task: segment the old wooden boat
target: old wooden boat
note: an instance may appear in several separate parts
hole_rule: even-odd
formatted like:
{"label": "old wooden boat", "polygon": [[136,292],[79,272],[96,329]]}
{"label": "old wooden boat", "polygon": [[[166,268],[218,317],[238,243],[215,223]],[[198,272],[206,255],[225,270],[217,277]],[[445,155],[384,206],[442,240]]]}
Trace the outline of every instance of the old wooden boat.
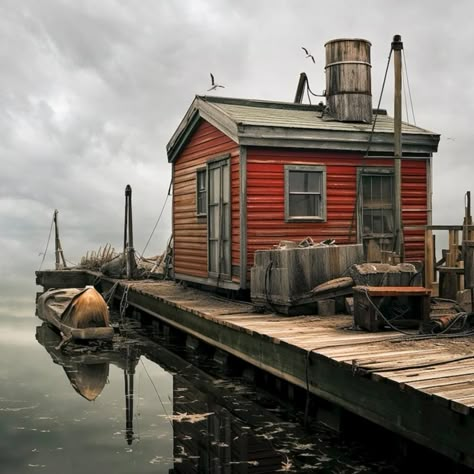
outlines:
{"label": "old wooden boat", "polygon": [[109,311],[106,303],[100,294],[95,290],[93,286],[87,286],[83,288],[50,289],[41,295],[38,300],[37,309],[38,317],[56,328],[62,335],[65,340],[77,339],[82,340],[109,340],[113,338],[114,332],[113,328],[109,324]]}

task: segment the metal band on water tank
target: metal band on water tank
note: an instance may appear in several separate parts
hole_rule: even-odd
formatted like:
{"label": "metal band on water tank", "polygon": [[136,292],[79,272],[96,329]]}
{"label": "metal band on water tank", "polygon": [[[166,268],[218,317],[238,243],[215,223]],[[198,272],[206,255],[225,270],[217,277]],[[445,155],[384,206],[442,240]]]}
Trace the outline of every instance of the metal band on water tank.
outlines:
{"label": "metal band on water tank", "polygon": [[326,69],[332,66],[342,65],[349,64],[356,64],[365,65],[371,67],[372,67],[370,63],[368,62],[362,61],[358,61],[350,60],[348,61],[344,61],[334,62],[326,65],[325,68]]}

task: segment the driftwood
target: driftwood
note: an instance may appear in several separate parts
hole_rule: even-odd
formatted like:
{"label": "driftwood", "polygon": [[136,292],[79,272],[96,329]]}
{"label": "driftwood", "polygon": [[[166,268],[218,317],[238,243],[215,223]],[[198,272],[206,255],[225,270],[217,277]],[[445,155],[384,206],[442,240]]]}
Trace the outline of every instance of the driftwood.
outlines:
{"label": "driftwood", "polygon": [[106,244],[103,249],[101,246],[97,252],[93,251],[87,252],[85,256],[82,257],[79,266],[82,268],[86,268],[92,270],[98,270],[106,263],[111,261],[117,257],[117,254],[114,248],[112,248],[111,244]]}

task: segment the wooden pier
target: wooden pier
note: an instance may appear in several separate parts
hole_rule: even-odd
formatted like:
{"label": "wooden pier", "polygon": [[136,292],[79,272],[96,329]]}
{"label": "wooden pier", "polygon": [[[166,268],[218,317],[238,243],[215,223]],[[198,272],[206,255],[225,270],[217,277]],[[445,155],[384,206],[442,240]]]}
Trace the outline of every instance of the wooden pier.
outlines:
{"label": "wooden pier", "polygon": [[[258,313],[252,304],[232,301],[169,281],[121,281],[116,285],[114,297],[130,306],[215,347],[220,349],[340,407],[472,468],[474,464],[474,339],[467,337],[451,338],[415,339],[393,332],[367,333],[351,329],[352,317],[343,315],[290,317],[266,313]],[[114,287],[115,280],[101,277],[100,282],[104,291]],[[48,272],[40,272],[37,283],[48,287]],[[88,277],[91,283],[97,276],[91,273]]]}

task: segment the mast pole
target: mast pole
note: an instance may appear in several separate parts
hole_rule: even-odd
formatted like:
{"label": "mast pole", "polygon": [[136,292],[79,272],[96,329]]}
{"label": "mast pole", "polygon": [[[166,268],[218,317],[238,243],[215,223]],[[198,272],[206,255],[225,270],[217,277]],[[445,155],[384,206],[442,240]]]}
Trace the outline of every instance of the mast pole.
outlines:
{"label": "mast pole", "polygon": [[392,48],[394,55],[394,68],[395,80],[394,84],[395,88],[394,101],[394,194],[394,226],[397,252],[400,256],[400,261],[404,262],[404,241],[402,215],[402,208],[401,185],[402,176],[401,171],[402,150],[401,135],[402,105],[401,91],[402,93],[402,67],[401,54],[403,47],[400,34],[393,37]]}
{"label": "mast pole", "polygon": [[61,269],[66,268],[66,264],[64,254],[62,249],[60,240],[59,235],[58,221],[57,216],[59,211],[55,208],[54,215],[54,219],[53,217],[54,222],[55,232],[55,267],[57,271]]}

